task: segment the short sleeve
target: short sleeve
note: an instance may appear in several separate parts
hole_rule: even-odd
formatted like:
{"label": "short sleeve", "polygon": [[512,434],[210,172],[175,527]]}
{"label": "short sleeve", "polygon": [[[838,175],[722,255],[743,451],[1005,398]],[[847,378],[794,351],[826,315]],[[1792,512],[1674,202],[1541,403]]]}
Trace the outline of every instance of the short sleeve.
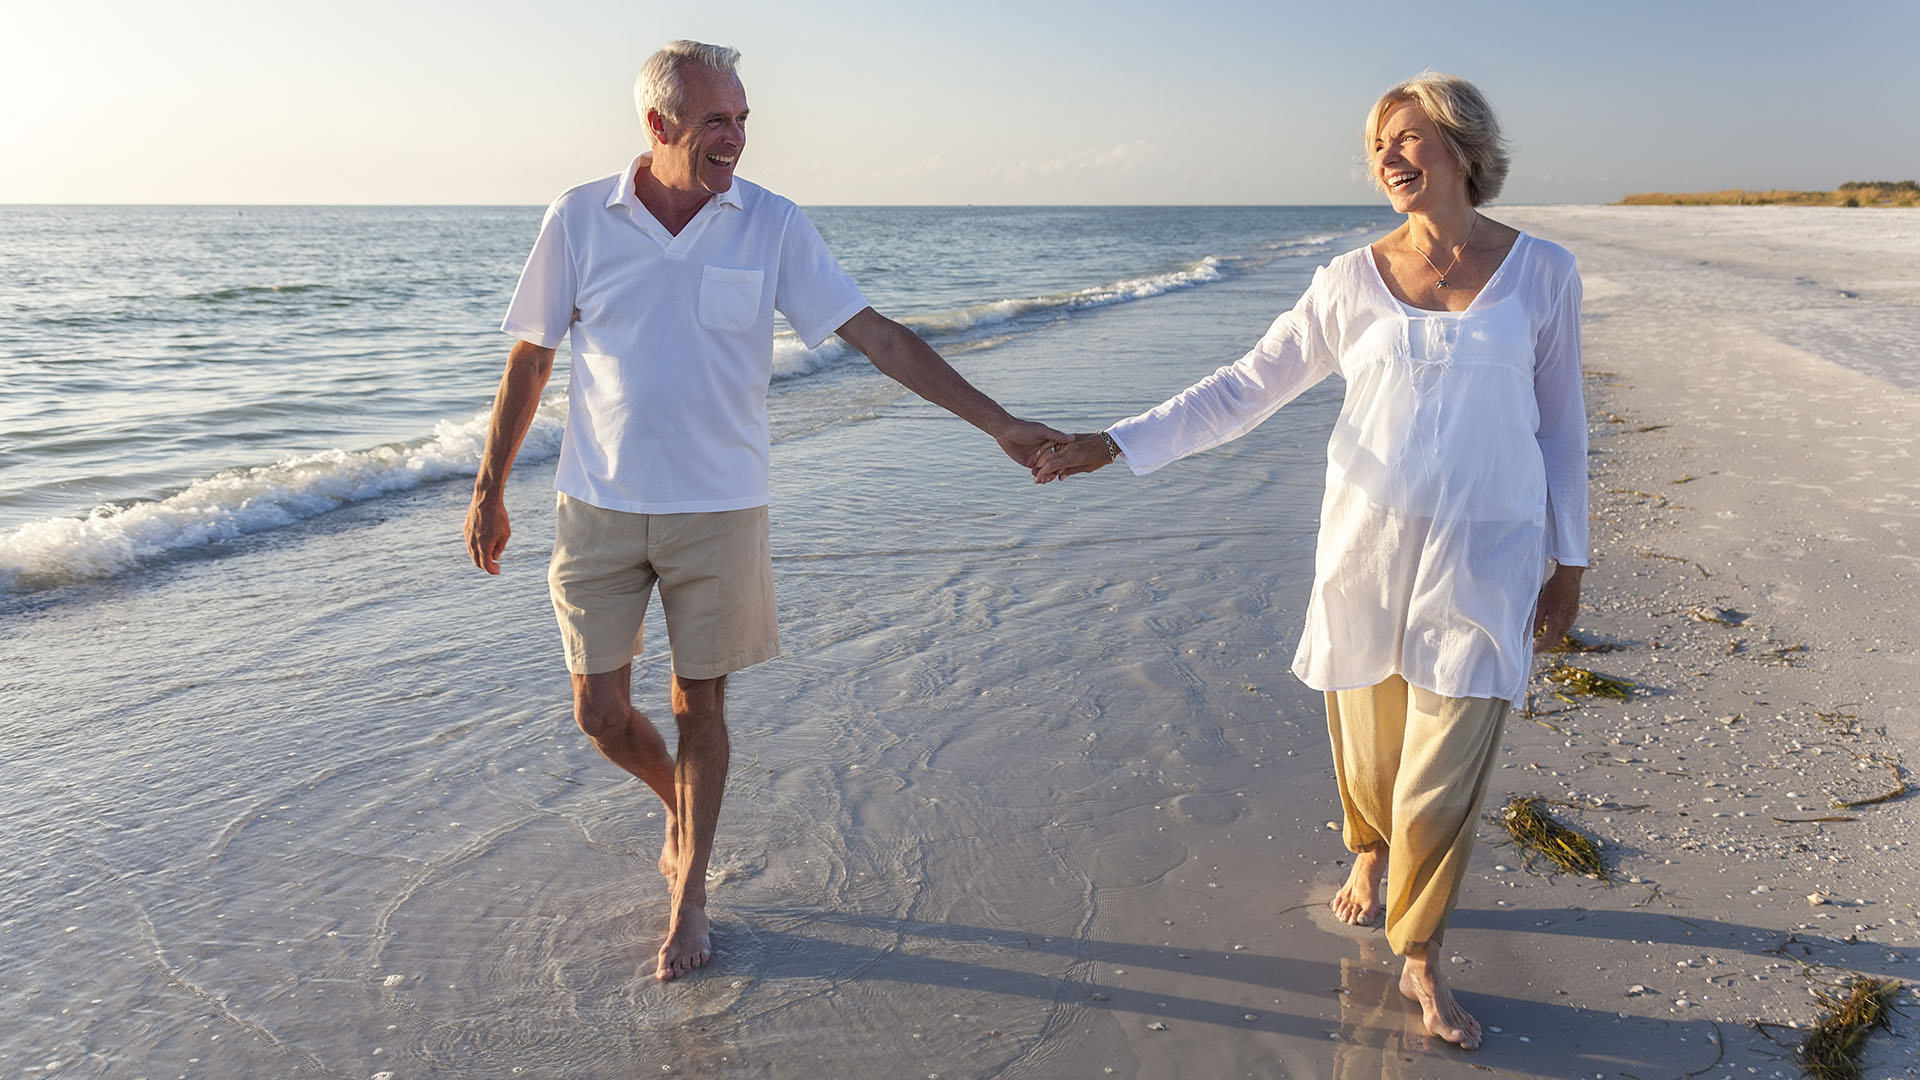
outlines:
{"label": "short sleeve", "polygon": [[835,258],[814,226],[801,210],[793,208],[782,238],[774,303],[809,348],[816,348],[857,313],[869,306],[866,298]]}
{"label": "short sleeve", "polygon": [[557,202],[548,208],[538,237],[524,267],[501,327],[504,333],[546,348],[556,348],[565,338],[575,314],[577,281],[562,215]]}

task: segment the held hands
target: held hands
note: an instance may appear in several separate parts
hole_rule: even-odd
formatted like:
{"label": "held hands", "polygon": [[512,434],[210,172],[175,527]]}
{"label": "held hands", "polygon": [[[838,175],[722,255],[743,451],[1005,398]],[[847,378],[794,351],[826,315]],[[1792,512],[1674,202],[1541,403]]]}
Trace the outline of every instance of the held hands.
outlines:
{"label": "held hands", "polygon": [[1040,456],[1050,447],[1066,441],[1071,437],[1046,425],[1035,422],[1014,419],[1003,429],[994,433],[994,438],[1004,452],[1017,463],[1032,470],[1038,470]]}
{"label": "held hands", "polygon": [[1078,434],[1045,447],[1031,468],[1036,483],[1043,484],[1072,475],[1094,471],[1116,460],[1103,434],[1097,432]]}

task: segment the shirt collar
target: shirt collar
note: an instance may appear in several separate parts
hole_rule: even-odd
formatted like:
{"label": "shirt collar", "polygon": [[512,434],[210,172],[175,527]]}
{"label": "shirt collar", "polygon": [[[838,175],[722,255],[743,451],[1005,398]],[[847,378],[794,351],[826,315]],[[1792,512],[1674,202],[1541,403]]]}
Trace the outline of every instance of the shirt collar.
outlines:
{"label": "shirt collar", "polygon": [[[650,167],[653,155],[651,149],[634,158],[627,167],[620,182],[609,195],[606,205],[610,208],[618,206],[626,208],[631,213],[637,213],[643,209],[639,203],[635,187],[635,178],[638,170],[644,167]],[[727,190],[711,197],[711,202],[739,209],[745,208],[740,193],[740,185],[737,179]]]}

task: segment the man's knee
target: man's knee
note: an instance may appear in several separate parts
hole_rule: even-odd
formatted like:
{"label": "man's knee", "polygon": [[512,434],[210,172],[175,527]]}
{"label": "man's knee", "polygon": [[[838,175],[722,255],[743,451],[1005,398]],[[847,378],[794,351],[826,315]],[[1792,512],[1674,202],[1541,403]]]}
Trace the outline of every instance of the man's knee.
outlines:
{"label": "man's knee", "polygon": [[582,732],[592,738],[603,741],[624,732],[628,728],[630,709],[605,701],[576,699],[574,709],[576,723]]}
{"label": "man's knee", "polygon": [[573,700],[575,720],[580,729],[587,735],[597,740],[603,740],[624,733],[631,725],[631,704],[626,695],[613,679],[596,676],[575,676]]}

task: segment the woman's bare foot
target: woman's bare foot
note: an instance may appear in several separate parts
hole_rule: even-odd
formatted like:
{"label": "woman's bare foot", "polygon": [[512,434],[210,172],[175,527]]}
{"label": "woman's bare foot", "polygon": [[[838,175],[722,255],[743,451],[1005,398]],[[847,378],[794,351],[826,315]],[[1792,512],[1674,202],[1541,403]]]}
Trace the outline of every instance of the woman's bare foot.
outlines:
{"label": "woman's bare foot", "polygon": [[1401,994],[1420,1005],[1426,1030],[1436,1037],[1455,1044],[1466,1050],[1476,1049],[1481,1044],[1482,1030],[1478,1021],[1459,1005],[1433,963],[1438,953],[1437,947],[1430,941],[1407,956],[1399,984]]}
{"label": "woman's bare foot", "polygon": [[708,919],[702,907],[686,904],[675,914],[666,942],[660,950],[656,976],[661,981],[669,981],[707,964],[711,957],[711,948]]}
{"label": "woman's bare foot", "polygon": [[1381,916],[1383,909],[1380,899],[1380,880],[1388,854],[1386,848],[1382,847],[1358,853],[1346,884],[1339,891],[1329,905],[1335,916],[1345,923],[1360,926],[1372,926]]}

